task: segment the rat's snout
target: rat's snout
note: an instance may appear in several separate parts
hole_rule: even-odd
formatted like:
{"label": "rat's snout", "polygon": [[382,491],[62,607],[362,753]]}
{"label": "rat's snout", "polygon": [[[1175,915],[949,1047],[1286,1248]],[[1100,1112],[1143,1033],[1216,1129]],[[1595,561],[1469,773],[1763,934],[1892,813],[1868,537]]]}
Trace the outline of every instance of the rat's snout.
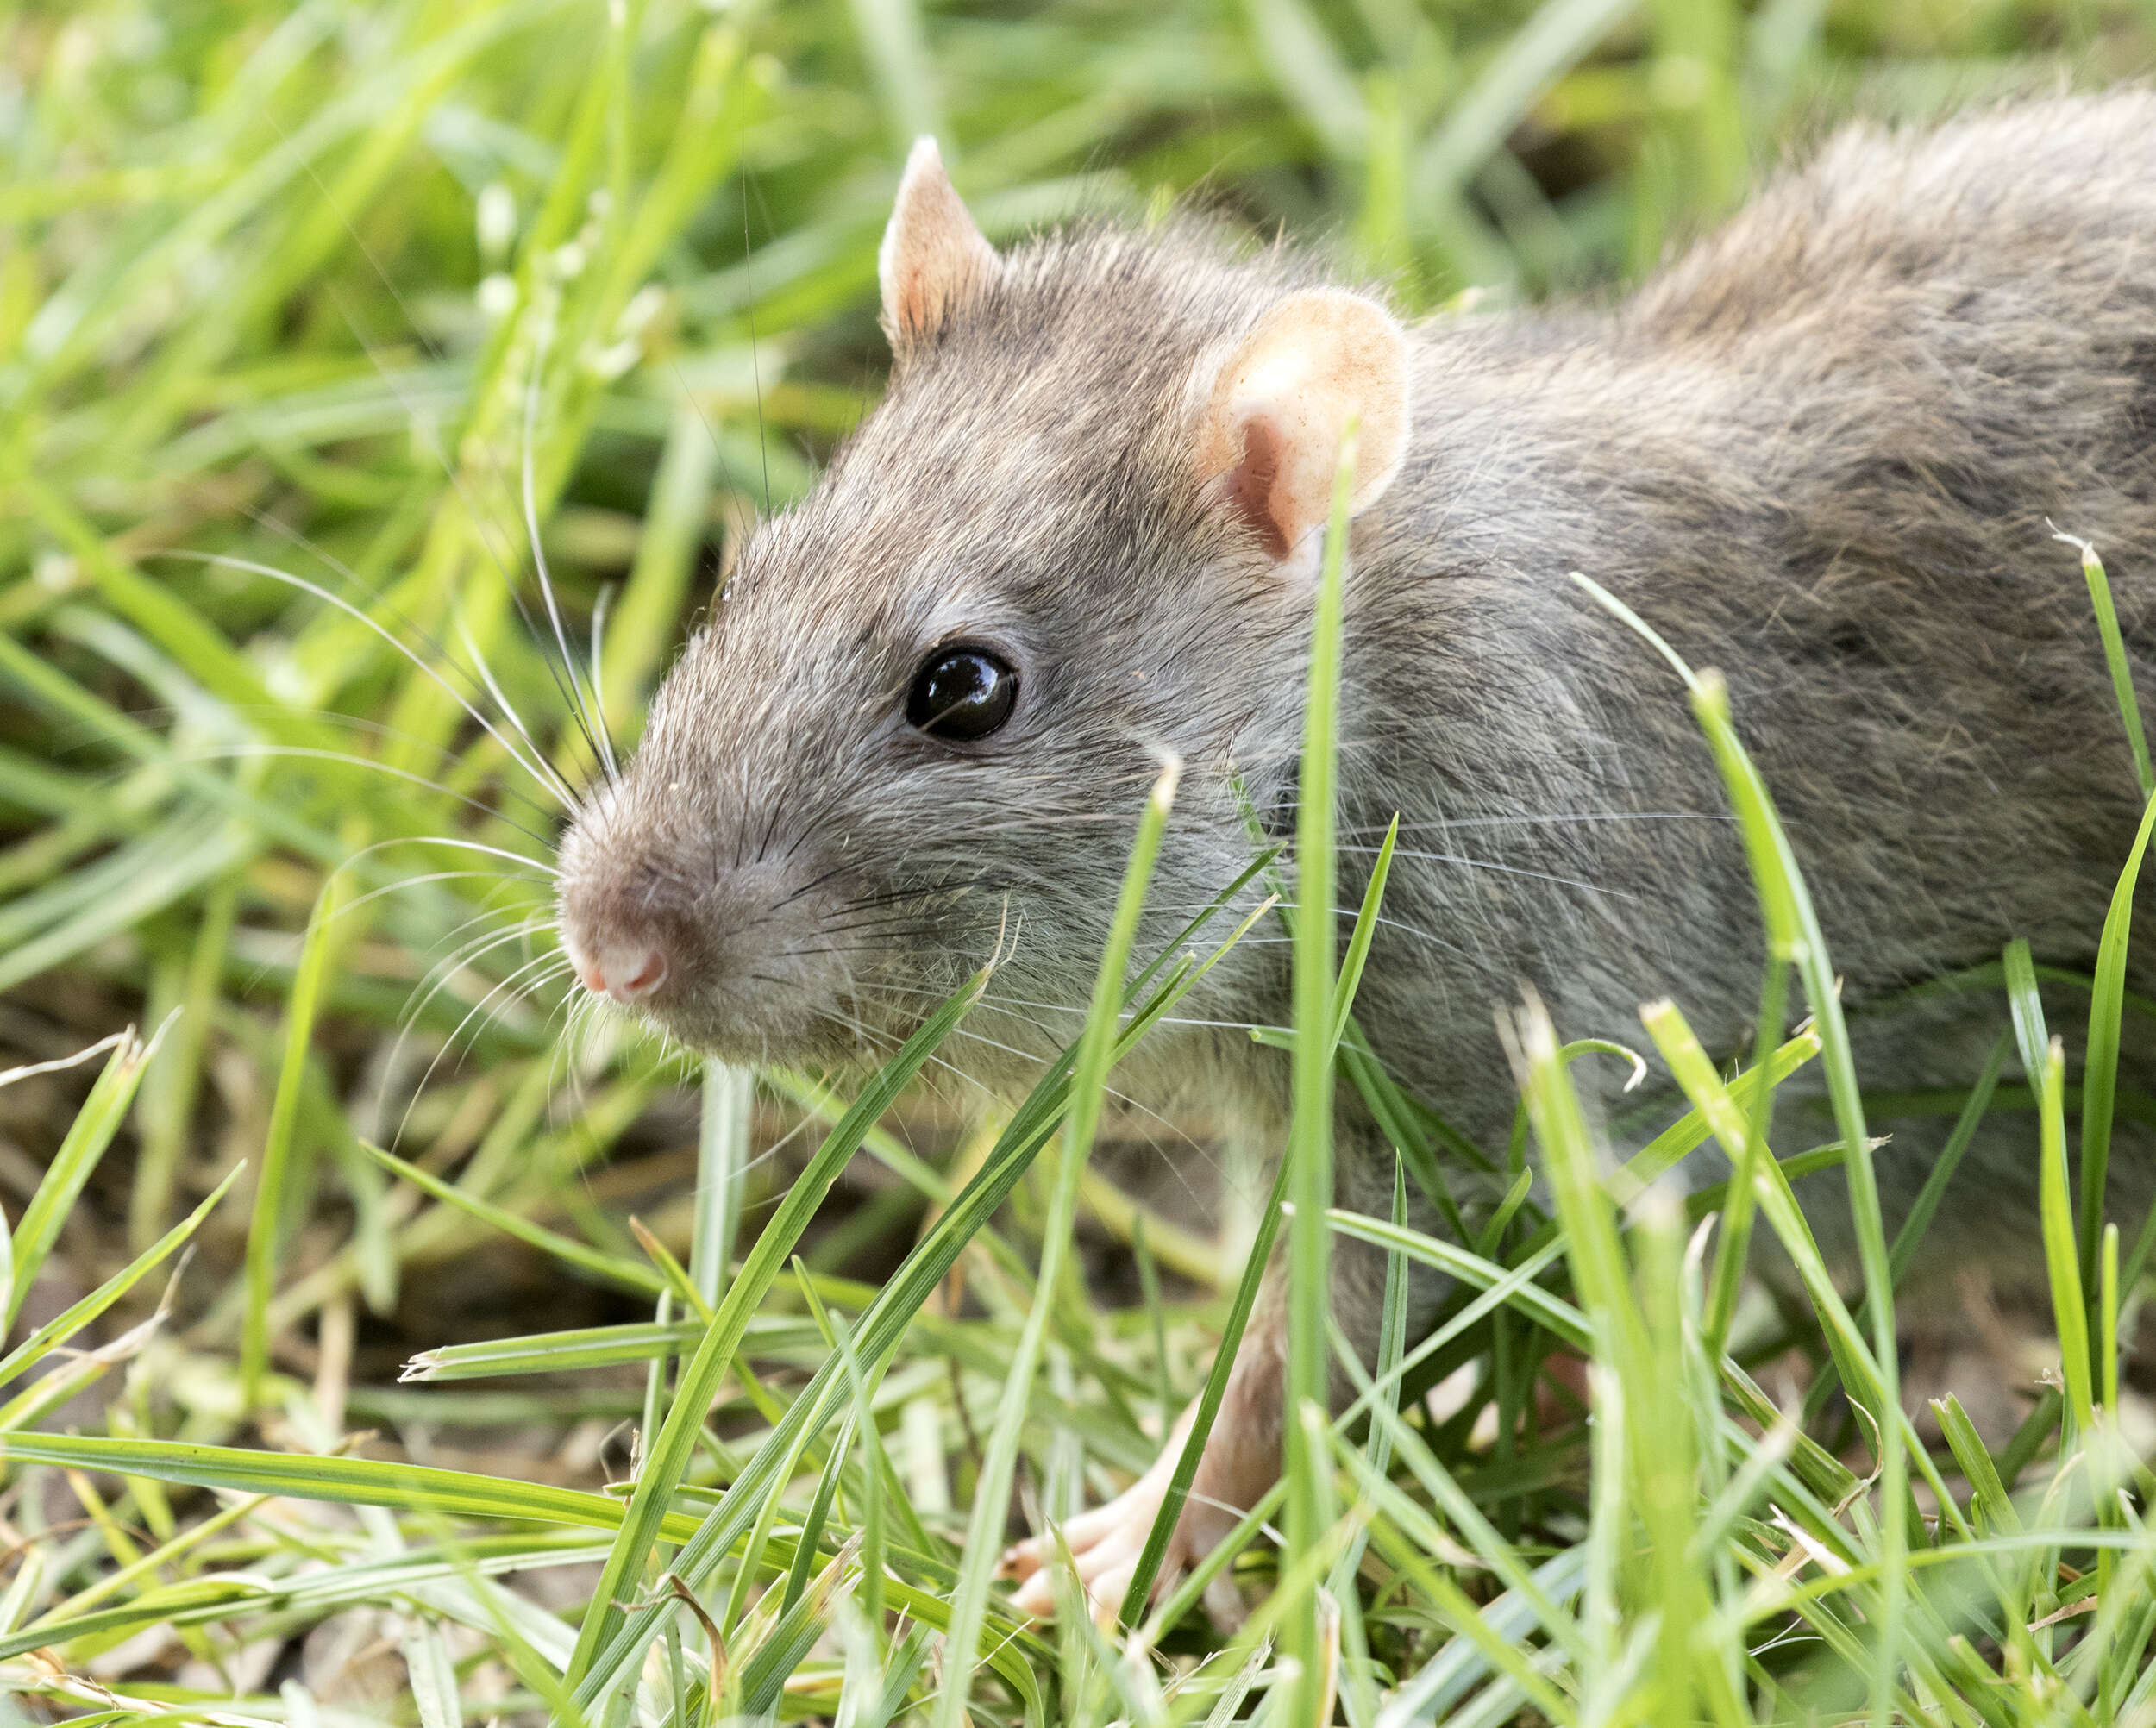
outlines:
{"label": "rat's snout", "polygon": [[592,992],[627,1007],[648,1002],[685,963],[678,938],[661,920],[626,916],[619,906],[607,906],[599,896],[566,895],[560,922],[564,948],[580,980]]}
{"label": "rat's snout", "polygon": [[576,958],[578,975],[589,990],[626,1005],[651,995],[664,982],[671,966],[665,947],[652,940],[608,942]]}
{"label": "rat's snout", "polygon": [[562,840],[556,907],[561,954],[586,990],[689,1048],[739,1061],[794,1056],[812,1049],[852,1048],[824,1023],[859,952],[857,943],[838,942],[828,930],[838,869],[817,848],[779,836],[775,855],[734,855],[736,823],[672,798],[674,784],[660,782],[667,797],[653,797],[632,777],[615,786],[573,824]]}
{"label": "rat's snout", "polygon": [[645,871],[607,869],[569,885],[562,892],[559,922],[564,951],[586,988],[621,1005],[657,1008],[668,982],[679,983],[697,969],[693,911]]}

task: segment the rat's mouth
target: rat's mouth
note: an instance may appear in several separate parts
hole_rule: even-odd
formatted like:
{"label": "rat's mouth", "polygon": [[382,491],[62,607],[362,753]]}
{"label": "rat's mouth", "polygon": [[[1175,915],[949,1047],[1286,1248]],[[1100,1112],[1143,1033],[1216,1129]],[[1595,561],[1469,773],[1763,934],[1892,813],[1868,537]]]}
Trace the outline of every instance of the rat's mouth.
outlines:
{"label": "rat's mouth", "polygon": [[899,1050],[918,1022],[876,1024],[810,992],[778,986],[773,980],[742,980],[699,988],[693,981],[667,979],[646,998],[624,1002],[609,995],[609,1005],[680,1048],[701,1055],[744,1066],[791,1065],[871,1072]]}
{"label": "rat's mouth", "polygon": [[876,1066],[877,1052],[848,1026],[830,1018],[812,1017],[776,1024],[750,1022],[736,1014],[689,1011],[646,1017],[677,1042],[699,1055],[743,1066],[801,1065],[824,1068]]}

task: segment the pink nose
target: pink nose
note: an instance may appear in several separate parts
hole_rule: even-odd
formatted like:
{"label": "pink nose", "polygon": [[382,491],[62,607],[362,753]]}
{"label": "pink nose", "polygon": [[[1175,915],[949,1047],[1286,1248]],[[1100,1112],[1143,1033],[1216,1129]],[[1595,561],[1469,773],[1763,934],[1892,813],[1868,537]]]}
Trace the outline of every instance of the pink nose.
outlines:
{"label": "pink nose", "polygon": [[665,951],[655,945],[632,943],[600,949],[585,960],[579,971],[583,982],[593,993],[605,995],[620,1004],[631,1004],[649,996],[666,979],[669,967]]}

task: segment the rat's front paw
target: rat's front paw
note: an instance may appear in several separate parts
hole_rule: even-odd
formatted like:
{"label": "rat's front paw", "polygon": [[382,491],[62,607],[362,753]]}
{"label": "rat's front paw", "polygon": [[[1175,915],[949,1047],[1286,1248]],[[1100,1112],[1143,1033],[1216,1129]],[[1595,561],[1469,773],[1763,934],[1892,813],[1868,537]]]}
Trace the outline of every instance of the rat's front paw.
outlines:
{"label": "rat's front paw", "polygon": [[[1181,1453],[1193,1412],[1176,1423],[1155,1463],[1120,1496],[1061,1525],[1094,1618],[1106,1625],[1121,1607]],[[1190,1498],[1166,1549],[1152,1591],[1156,1599],[1165,1593],[1193,1563],[1212,1551],[1241,1518],[1239,1508],[1255,1503],[1277,1474],[1277,1455],[1226,1442],[1218,1424],[1200,1462]],[[1002,1557],[1001,1575],[1019,1581],[1013,1606],[1037,1618],[1048,1618],[1055,1609],[1051,1535],[1016,1543]],[[1231,1631],[1241,1623],[1246,1610],[1230,1573],[1224,1569],[1209,1582],[1203,1599],[1206,1611],[1217,1627]]]}
{"label": "rat's front paw", "polygon": [[[1275,1324],[1247,1339],[1236,1360],[1217,1418],[1211,1428],[1184,1507],[1154,1582],[1154,1597],[1163,1595],[1192,1563],[1214,1550],[1280,1476],[1283,1335]],[[1061,1527],[1095,1618],[1105,1622],[1118,1613],[1197,1414],[1194,1404],[1175,1422],[1156,1462],[1127,1491],[1102,1506],[1074,1518]],[[1037,1618],[1052,1615],[1055,1605],[1050,1538],[1035,1538],[1013,1546],[1003,1557],[1003,1575],[1020,1581],[1014,1606]],[[1230,1572],[1224,1568],[1211,1580],[1205,1593],[1205,1608],[1215,1625],[1229,1631],[1242,1622],[1245,1609]]]}
{"label": "rat's front paw", "polygon": [[[1119,1612],[1181,1454],[1183,1425],[1180,1424],[1158,1459],[1128,1490],[1104,1505],[1071,1518],[1059,1528],[1062,1539],[1069,1547],[1095,1620],[1106,1624]],[[1021,1581],[1012,1600],[1019,1610],[1039,1619],[1050,1617],[1056,1606],[1050,1563],[1055,1532],[1013,1544],[1002,1557],[1001,1575]],[[1181,1527],[1170,1542],[1156,1585],[1156,1593],[1188,1562]]]}

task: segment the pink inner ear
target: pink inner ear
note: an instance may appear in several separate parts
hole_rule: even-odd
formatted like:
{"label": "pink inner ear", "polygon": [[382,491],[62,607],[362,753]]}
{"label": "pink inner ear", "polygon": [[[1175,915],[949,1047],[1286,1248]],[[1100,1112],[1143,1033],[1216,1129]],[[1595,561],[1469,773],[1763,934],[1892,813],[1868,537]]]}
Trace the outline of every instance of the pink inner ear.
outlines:
{"label": "pink inner ear", "polygon": [[1281,560],[1292,550],[1281,517],[1281,506],[1286,502],[1275,495],[1281,477],[1282,453],[1277,430],[1267,416],[1254,413],[1242,425],[1243,459],[1228,477],[1228,497],[1236,511],[1258,535],[1271,556]]}
{"label": "pink inner ear", "polygon": [[932,303],[927,291],[917,279],[909,279],[899,290],[891,310],[893,322],[904,333],[916,337],[930,332],[940,307]]}

